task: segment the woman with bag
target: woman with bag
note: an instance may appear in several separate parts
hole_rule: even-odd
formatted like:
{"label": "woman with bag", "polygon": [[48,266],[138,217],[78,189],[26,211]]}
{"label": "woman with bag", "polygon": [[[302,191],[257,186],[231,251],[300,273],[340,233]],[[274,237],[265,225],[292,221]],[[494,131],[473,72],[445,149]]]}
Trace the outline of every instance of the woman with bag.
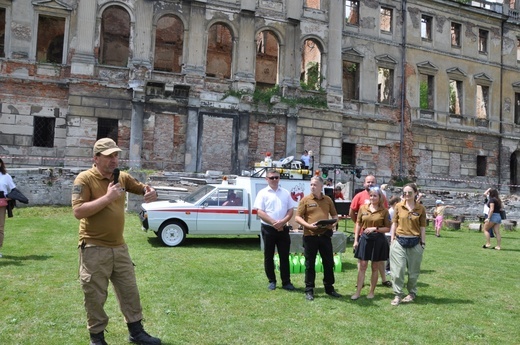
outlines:
{"label": "woman with bag", "polygon": [[2,248],[4,239],[4,229],[6,214],[7,207],[8,203],[7,194],[16,187],[13,181],[11,176],[6,172],[6,168],[4,163],[2,159],[0,159],[0,259],[2,256],[1,252]]}
{"label": "woman with bag", "polygon": [[503,204],[499,197],[498,191],[495,189],[489,189],[488,192],[489,199],[487,204],[488,208],[488,214],[484,224],[484,233],[486,242],[483,246],[484,249],[491,248],[490,235],[491,229],[494,234],[497,240],[497,245],[492,249],[501,250],[501,242],[500,225],[502,220],[501,213],[500,214]]}
{"label": "woman with bag", "polygon": [[374,298],[374,293],[378,278],[379,267],[389,258],[389,250],[388,243],[385,237],[385,233],[389,231],[391,225],[389,212],[384,206],[385,198],[382,190],[378,187],[371,187],[369,190],[369,197],[370,203],[367,205],[362,205],[359,209],[356,222],[354,246],[355,252],[355,258],[359,259],[357,282],[357,290],[355,294],[351,296],[351,300],[357,300],[360,296],[363,285],[368,264],[368,260],[372,262],[371,269],[370,290],[367,296],[368,300]]}
{"label": "woman with bag", "polygon": [[[390,262],[391,273],[393,281],[393,286],[395,297],[390,304],[396,306],[402,303],[411,302],[416,298],[417,292],[417,281],[419,276],[421,263],[425,245],[426,227],[426,210],[424,206],[417,201],[418,191],[417,186],[413,183],[405,185],[403,189],[403,196],[404,200],[396,204],[391,229]],[[406,272],[408,275],[408,281],[407,283],[408,295],[403,298],[403,289]]]}

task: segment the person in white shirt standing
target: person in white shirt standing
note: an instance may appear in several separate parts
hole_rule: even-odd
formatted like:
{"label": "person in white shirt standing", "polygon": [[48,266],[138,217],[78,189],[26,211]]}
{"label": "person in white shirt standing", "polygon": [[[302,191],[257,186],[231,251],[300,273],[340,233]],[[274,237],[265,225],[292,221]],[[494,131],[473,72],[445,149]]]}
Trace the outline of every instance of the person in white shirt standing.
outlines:
{"label": "person in white shirt standing", "polygon": [[290,279],[290,268],[289,255],[291,239],[290,241],[289,227],[285,224],[292,218],[294,206],[294,203],[289,192],[279,186],[280,174],[274,169],[269,169],[266,175],[266,179],[268,186],[259,191],[256,197],[253,208],[257,210],[257,213],[261,220],[261,234],[264,244],[264,269],[269,282],[268,290],[276,290],[276,280],[274,259],[275,249],[278,253],[280,266],[280,275],[282,282],[282,288],[289,291],[296,290]]}

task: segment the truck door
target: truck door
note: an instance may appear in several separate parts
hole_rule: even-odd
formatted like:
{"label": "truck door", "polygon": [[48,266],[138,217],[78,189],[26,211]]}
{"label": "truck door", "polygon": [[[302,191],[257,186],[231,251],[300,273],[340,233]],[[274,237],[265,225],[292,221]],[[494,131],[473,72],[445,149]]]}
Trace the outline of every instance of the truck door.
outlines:
{"label": "truck door", "polygon": [[243,189],[237,188],[233,188],[233,186],[218,188],[199,206],[196,230],[208,234],[227,234],[242,233],[246,231],[247,227],[247,221],[249,214],[248,204],[246,199],[247,195]]}

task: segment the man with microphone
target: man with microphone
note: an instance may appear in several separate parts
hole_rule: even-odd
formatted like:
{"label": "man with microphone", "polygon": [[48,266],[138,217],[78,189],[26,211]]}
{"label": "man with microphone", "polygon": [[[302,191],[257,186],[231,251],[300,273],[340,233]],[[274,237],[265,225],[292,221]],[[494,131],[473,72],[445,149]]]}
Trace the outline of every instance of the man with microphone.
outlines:
{"label": "man with microphone", "polygon": [[141,321],[143,317],[133,264],[123,237],[125,213],[125,196],[127,192],[144,196],[144,202],[151,202],[157,200],[157,193],[152,187],[141,183],[125,172],[119,172],[118,166],[119,154],[121,150],[110,137],[97,140],[93,149],[94,163],[91,169],[81,172],[75,179],[72,192],[72,206],[75,217],[80,220],[79,233],[80,283],[84,293],[84,304],[87,314],[87,327],[90,333],[90,345],[105,345],[104,331],[109,319],[103,308],[108,294],[108,285],[111,281],[130,334],[129,342],[145,345],[161,345],[161,340],[151,336],[144,330]]}

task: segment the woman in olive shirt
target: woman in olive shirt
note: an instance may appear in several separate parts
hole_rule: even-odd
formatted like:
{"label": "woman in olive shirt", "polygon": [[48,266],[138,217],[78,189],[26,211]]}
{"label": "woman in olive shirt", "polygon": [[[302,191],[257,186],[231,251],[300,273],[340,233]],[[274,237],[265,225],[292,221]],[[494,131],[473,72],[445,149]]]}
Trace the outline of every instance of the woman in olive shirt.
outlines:
{"label": "woman in olive shirt", "polygon": [[[425,243],[426,211],[424,206],[417,201],[418,190],[415,184],[411,183],[404,186],[403,191],[403,196],[404,200],[396,204],[394,217],[391,229],[390,264],[395,297],[391,303],[393,305],[398,305],[402,302],[411,302],[416,298],[417,292],[417,282],[420,270]],[[408,280],[407,285],[408,295],[402,299],[405,277],[408,272]]]}
{"label": "woman in olive shirt", "polygon": [[354,247],[355,249],[355,258],[359,259],[357,282],[357,290],[355,294],[351,296],[351,300],[357,300],[360,296],[363,285],[368,264],[368,261],[372,261],[371,268],[370,290],[367,296],[368,300],[374,298],[374,293],[378,278],[378,274],[381,263],[387,260],[389,255],[389,250],[388,243],[385,237],[385,233],[389,231],[391,223],[388,210],[384,206],[385,198],[380,187],[371,187],[369,190],[369,197],[370,203],[366,205],[362,205],[358,212],[355,233]]}

